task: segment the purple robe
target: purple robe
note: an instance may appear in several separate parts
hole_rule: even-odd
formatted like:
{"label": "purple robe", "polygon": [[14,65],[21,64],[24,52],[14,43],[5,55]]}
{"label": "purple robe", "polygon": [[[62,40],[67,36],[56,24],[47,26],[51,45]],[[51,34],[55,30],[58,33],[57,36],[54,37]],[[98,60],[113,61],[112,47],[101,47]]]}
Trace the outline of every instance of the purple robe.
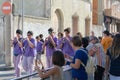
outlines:
{"label": "purple robe", "polygon": [[70,40],[69,42],[66,38],[63,38],[63,53],[69,55],[70,56],[74,56],[74,50],[70,44],[70,42],[72,39],[72,37],[69,37],[69,41]]}
{"label": "purple robe", "polygon": [[[46,56],[52,56],[53,53],[56,49],[56,47],[52,48],[50,45],[51,41],[49,38],[46,42],[45,40],[46,46]],[[53,37],[53,39],[56,45],[57,45],[57,38],[55,37]]]}
{"label": "purple robe", "polygon": [[43,42],[41,41],[37,41],[37,45],[36,48],[37,52],[41,52],[42,50]]}
{"label": "purple robe", "polygon": [[[15,37],[13,43],[14,47],[13,52],[15,54],[19,54],[17,55],[22,54],[22,48],[20,47],[16,38]],[[19,41],[22,42],[22,38],[19,38]]]}
{"label": "purple robe", "polygon": [[[24,56],[29,57],[29,56],[34,57],[35,55],[35,48],[31,48],[29,45],[27,40],[26,39],[23,43],[24,48],[25,48],[24,52]],[[35,47],[35,39],[32,38],[30,41],[32,42]]]}
{"label": "purple robe", "polygon": [[62,51],[63,49],[64,48],[60,48],[61,44],[63,44],[62,40],[63,42],[63,38],[61,38],[57,40],[57,49]]}

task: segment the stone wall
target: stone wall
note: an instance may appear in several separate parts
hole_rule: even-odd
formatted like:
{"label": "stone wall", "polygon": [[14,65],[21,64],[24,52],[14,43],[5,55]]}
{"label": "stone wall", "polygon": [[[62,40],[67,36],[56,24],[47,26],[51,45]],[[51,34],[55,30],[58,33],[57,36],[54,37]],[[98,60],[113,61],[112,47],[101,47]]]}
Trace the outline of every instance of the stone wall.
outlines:
{"label": "stone wall", "polygon": [[[34,18],[24,17],[24,22],[23,33],[23,37],[27,37],[27,34],[26,34],[29,30],[33,31],[34,35],[33,36],[34,38],[40,34],[43,34],[44,36],[44,38],[48,36],[48,31],[47,33],[48,28],[52,27],[51,24],[50,20],[48,19]],[[15,31],[18,27],[18,16],[15,16],[14,19],[14,37],[15,35]],[[20,20],[20,24],[19,22],[20,29],[22,29],[21,18]]]}
{"label": "stone wall", "polygon": [[[45,1],[47,0],[23,0],[23,11],[24,15],[38,17],[50,17],[50,2],[47,2],[50,0]],[[13,14],[20,15],[22,14],[22,0],[13,0],[13,2],[15,6],[15,13]]]}

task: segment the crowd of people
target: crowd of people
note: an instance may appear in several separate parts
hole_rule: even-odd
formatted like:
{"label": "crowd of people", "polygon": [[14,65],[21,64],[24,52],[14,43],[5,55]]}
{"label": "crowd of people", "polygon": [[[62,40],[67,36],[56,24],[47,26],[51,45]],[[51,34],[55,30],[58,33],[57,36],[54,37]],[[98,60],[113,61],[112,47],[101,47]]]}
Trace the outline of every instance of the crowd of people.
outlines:
{"label": "crowd of people", "polygon": [[[71,31],[70,28],[63,29],[65,34],[64,36],[62,32],[59,32],[56,37],[53,29],[49,27],[48,32],[49,36],[44,39],[46,40],[43,39],[43,35],[41,34],[38,36],[36,36],[36,41],[33,37],[33,33],[32,31],[28,31],[27,34],[27,38],[23,38],[22,36],[22,32],[20,29],[16,30],[16,36],[13,40],[12,42],[13,50],[13,61],[15,69],[15,76],[18,77],[20,76],[20,64],[21,60],[22,62],[23,69],[28,73],[26,74],[31,74],[33,71],[33,69],[37,70],[40,77],[43,78],[50,77],[51,80],[63,80],[63,70],[62,66],[67,65],[68,65],[71,67],[71,71],[73,80],[120,80],[120,48],[119,50],[120,44],[120,35],[119,33],[115,34],[114,35],[109,33],[107,30],[103,31],[103,37],[97,37],[95,36],[93,31],[92,31],[90,36],[84,37],[82,36],[80,32],[77,32],[73,37],[69,35]],[[44,69],[45,68],[43,63],[41,57],[42,54],[46,54],[46,60],[47,66],[48,68],[53,67],[52,69],[46,72]],[[35,68],[34,66],[35,64]]]}

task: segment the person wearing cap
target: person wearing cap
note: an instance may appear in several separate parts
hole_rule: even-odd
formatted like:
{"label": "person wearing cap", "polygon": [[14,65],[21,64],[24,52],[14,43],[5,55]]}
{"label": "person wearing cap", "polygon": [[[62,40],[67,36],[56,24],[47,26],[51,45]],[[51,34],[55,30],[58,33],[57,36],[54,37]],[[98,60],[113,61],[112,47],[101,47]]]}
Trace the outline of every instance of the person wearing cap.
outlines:
{"label": "person wearing cap", "polygon": [[65,37],[64,37],[62,42],[63,44],[63,52],[65,55],[66,56],[72,56],[73,58],[74,54],[74,49],[72,47],[70,41],[71,43],[72,37],[70,35],[70,28],[66,28],[64,31],[65,33]]}
{"label": "person wearing cap", "polygon": [[101,43],[104,49],[104,53],[106,54],[107,49],[111,46],[113,39],[108,35],[110,35],[109,30],[108,32],[107,30],[103,32],[104,37],[102,39]]}
{"label": "person wearing cap", "polygon": [[23,48],[22,43],[22,31],[19,29],[17,29],[16,32],[16,36],[12,42],[13,50],[13,60],[15,72],[15,77],[20,77],[20,66],[19,66],[21,61],[22,51],[22,46]]}
{"label": "person wearing cap", "polygon": [[46,61],[48,69],[50,67],[52,67],[52,55],[56,48],[57,44],[57,39],[54,35],[53,30],[52,28],[49,28],[48,31],[49,36],[45,39],[45,41],[43,45],[43,50],[46,46],[46,58],[47,60]]}
{"label": "person wearing cap", "polygon": [[23,56],[23,62],[22,60],[23,69],[28,73],[26,74],[31,74],[33,71],[33,65],[35,54],[35,39],[33,37],[33,32],[32,31],[28,31],[27,33],[27,37],[23,42],[24,51]]}

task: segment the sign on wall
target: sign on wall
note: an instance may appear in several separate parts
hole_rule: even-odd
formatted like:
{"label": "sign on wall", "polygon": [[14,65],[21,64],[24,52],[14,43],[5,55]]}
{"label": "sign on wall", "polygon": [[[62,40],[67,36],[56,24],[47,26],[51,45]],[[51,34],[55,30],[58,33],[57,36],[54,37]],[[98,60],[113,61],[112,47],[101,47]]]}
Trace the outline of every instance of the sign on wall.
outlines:
{"label": "sign on wall", "polygon": [[11,3],[8,1],[7,1],[3,3],[2,6],[2,13],[6,15],[9,15],[11,13],[12,9]]}

